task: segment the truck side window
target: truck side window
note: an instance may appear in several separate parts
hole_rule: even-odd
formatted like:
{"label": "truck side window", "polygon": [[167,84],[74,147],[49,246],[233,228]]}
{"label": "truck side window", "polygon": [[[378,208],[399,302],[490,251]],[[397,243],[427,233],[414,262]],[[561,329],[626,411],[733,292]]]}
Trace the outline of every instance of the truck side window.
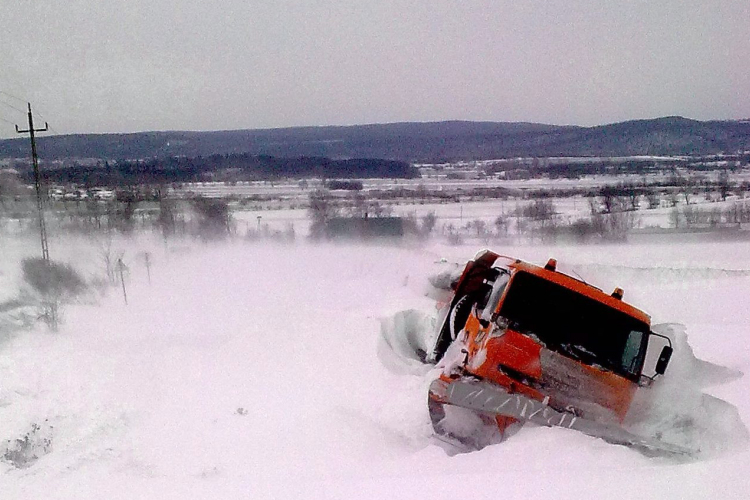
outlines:
{"label": "truck side window", "polygon": [[507,271],[501,271],[494,283],[492,289],[492,291],[485,307],[481,315],[481,319],[490,322],[492,315],[496,309],[500,299],[509,281],[509,275]]}
{"label": "truck side window", "polygon": [[622,365],[623,369],[630,373],[635,373],[638,368],[639,355],[641,350],[643,332],[636,330],[631,330],[626,342],[622,358]]}

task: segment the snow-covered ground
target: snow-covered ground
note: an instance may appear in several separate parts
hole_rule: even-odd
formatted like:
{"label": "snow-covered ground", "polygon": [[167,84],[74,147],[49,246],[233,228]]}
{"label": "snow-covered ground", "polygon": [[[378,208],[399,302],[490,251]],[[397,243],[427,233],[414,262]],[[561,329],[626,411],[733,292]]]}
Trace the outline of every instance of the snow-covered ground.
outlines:
{"label": "snow-covered ground", "polygon": [[[427,277],[441,266],[440,259],[462,263],[473,256],[478,247],[307,244],[279,245],[232,242],[208,244],[186,241],[167,244],[145,237],[111,242],[128,264],[127,306],[118,287],[98,299],[64,307],[61,331],[52,334],[43,327],[0,336],[0,445],[27,436],[44,455],[24,469],[0,460],[0,499],[267,498],[526,498],[745,498],[750,487],[750,451],[743,448],[685,464],[652,457],[560,428],[526,427],[506,442],[474,453],[450,456],[434,440],[427,412],[428,368],[401,369],[383,358],[380,321],[405,308],[434,313],[435,301],[427,296]],[[499,252],[539,263],[556,256],[562,267],[605,289],[623,286],[626,300],[652,314],[654,323],[681,322],[698,357],[747,373],[750,369],[750,266],[747,242],[694,242],[677,245],[658,244],[496,248]],[[105,242],[59,237],[51,242],[52,256],[73,264],[89,278],[101,272]],[[36,252],[35,241],[4,237],[0,278],[0,304],[20,288],[19,258]],[[703,389],[737,407],[741,420],[750,424],[750,379],[745,377]],[[143,257],[149,251],[152,277],[149,284]]]}

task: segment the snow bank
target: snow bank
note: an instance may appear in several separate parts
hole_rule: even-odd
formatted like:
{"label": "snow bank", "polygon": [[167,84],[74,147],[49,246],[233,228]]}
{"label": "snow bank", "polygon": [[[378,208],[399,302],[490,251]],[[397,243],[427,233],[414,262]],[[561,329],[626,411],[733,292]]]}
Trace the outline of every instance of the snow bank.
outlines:
{"label": "snow bank", "polygon": [[[716,397],[703,393],[700,389],[713,385],[727,383],[742,376],[741,372],[699,359],[695,355],[689,343],[685,326],[678,324],[654,324],[652,330],[670,338],[675,351],[665,375],[657,378],[651,387],[639,389],[626,419],[627,428],[636,434],[650,437],[693,450],[696,458],[710,458],[721,454],[747,449],[750,435],[735,406]],[[650,358],[654,357],[650,351]]]}
{"label": "snow bank", "polygon": [[424,364],[425,358],[434,347],[436,326],[436,318],[416,310],[406,310],[381,320],[381,341],[378,347],[378,357],[386,368],[397,373],[406,373],[417,374],[424,373],[429,370],[429,366]]}

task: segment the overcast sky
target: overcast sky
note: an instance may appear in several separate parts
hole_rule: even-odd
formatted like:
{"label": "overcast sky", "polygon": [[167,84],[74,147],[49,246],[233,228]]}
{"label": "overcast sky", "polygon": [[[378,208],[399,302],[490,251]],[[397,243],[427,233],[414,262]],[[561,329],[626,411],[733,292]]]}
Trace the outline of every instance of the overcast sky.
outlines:
{"label": "overcast sky", "polygon": [[[58,133],[163,130],[201,130],[460,119],[590,125],[676,114],[702,120],[750,117],[750,0],[261,0],[0,0],[0,90],[31,102]],[[23,103],[0,93],[0,138],[16,135],[9,122],[22,124],[26,117],[11,107],[23,108]]]}

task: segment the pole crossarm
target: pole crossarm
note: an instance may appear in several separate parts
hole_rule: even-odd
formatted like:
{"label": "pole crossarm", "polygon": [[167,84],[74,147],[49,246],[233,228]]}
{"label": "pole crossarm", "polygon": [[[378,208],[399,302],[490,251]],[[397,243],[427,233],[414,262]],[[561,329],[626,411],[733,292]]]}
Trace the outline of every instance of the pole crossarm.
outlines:
{"label": "pole crossarm", "polygon": [[[45,127],[41,129],[34,129],[34,132],[44,132],[49,130],[48,124],[49,123],[45,122]],[[19,129],[18,125],[15,125],[16,131],[18,133],[24,134],[29,132],[32,131],[28,129],[26,130]]]}
{"label": "pole crossarm", "polygon": [[18,124],[15,125],[15,129],[17,133],[22,133],[22,134],[34,132],[44,132],[49,130],[48,122],[45,121],[45,126],[41,129],[34,129],[33,124],[33,117],[31,109],[31,104],[27,102],[28,106],[28,111],[29,127],[27,130],[23,130],[19,129]]}

